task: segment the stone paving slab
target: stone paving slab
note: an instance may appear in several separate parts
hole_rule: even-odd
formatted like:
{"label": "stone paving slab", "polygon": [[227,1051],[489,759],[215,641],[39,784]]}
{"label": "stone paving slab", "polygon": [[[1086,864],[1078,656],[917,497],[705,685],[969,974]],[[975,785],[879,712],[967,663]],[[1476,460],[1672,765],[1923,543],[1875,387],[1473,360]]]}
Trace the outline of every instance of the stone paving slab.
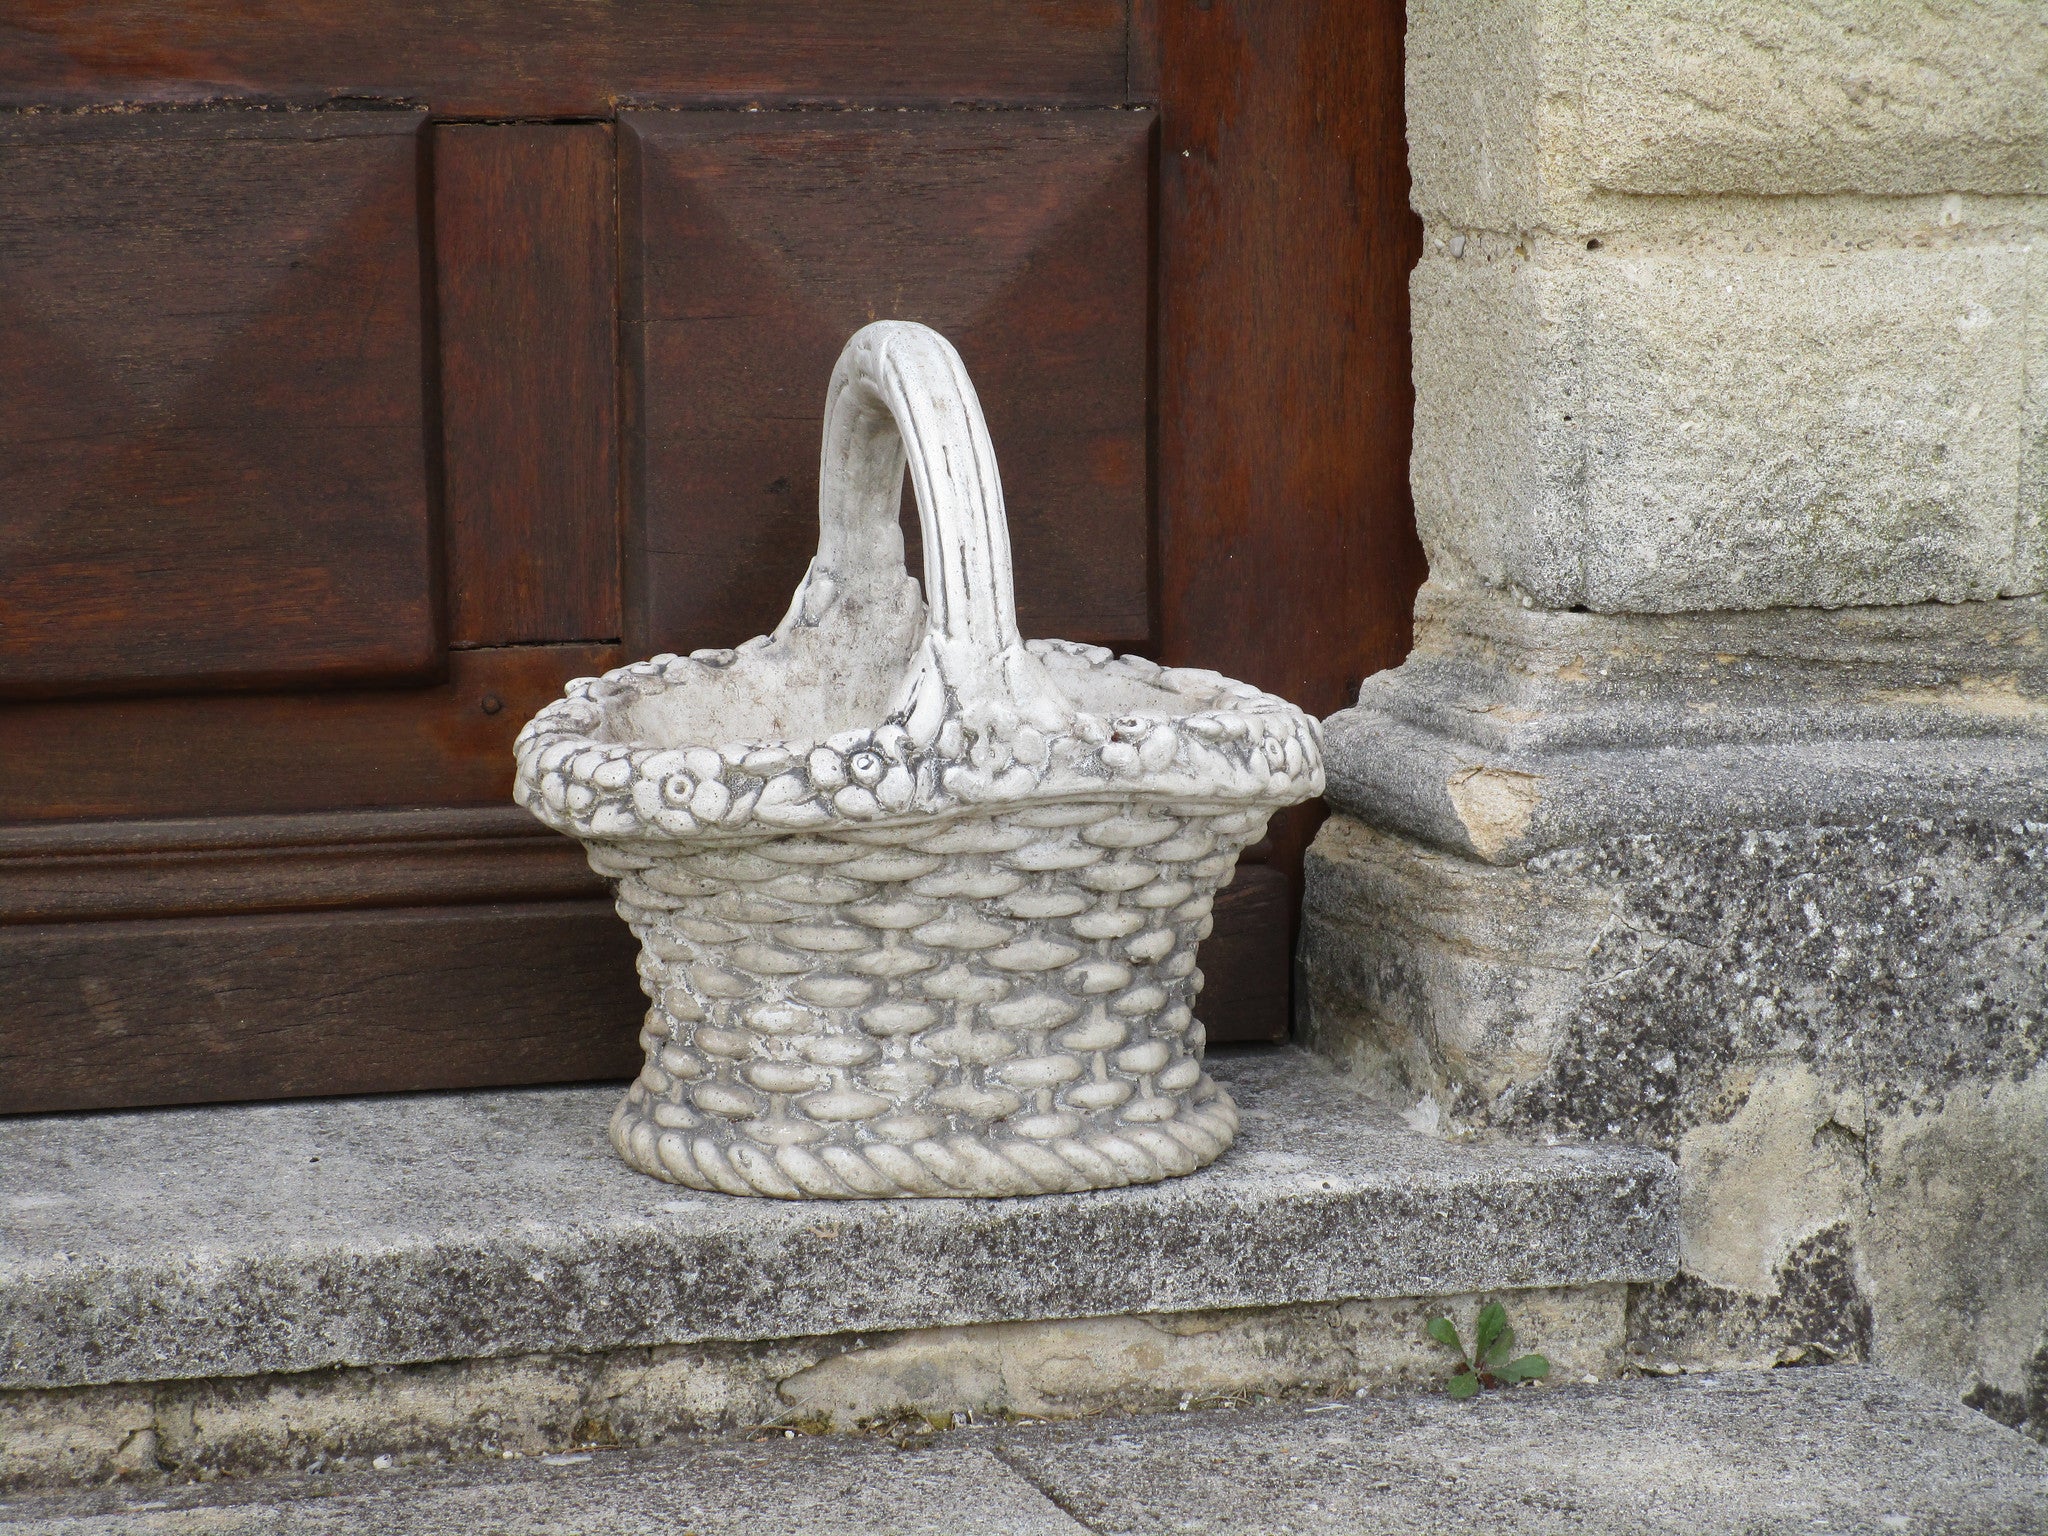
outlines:
{"label": "stone paving slab", "polygon": [[1842,1367],[1521,1391],[1462,1404],[1439,1397],[953,1432],[913,1447],[856,1439],[701,1442],[663,1453],[617,1453],[448,1468],[0,1501],[0,1531],[10,1536],[337,1536],[341,1533],[657,1533],[669,1536],[880,1536],[884,1533],[1323,1536],[1779,1536],[1892,1536],[2033,1536],[2048,1528],[2048,1454],[2000,1425],[1872,1369]]}
{"label": "stone paving slab", "polygon": [[343,1536],[919,1536],[1087,1536],[1087,1529],[999,1460],[989,1445],[946,1440],[908,1453],[882,1443],[826,1440],[692,1447],[685,1455],[583,1454],[469,1468],[186,1488],[131,1501],[72,1499],[73,1514],[44,1513],[53,1506],[0,1502],[0,1530],[11,1536]]}
{"label": "stone paving slab", "polygon": [[1519,1536],[1765,1536],[1794,1532],[1846,1536],[2035,1536],[2048,1531],[2048,1454],[2007,1428],[1920,1388],[1864,1367],[1829,1367],[1520,1391],[1459,1403],[1442,1396],[1270,1413],[1079,1423],[1015,1431],[1001,1442],[1003,1457],[1093,1532],[1126,1536],[1243,1531],[1285,1536],[1512,1532]]}
{"label": "stone paving slab", "polygon": [[785,1338],[958,1324],[1445,1294],[1665,1277],[1676,1267],[1676,1173],[1662,1156],[1629,1148],[1449,1143],[1413,1132],[1298,1050],[1222,1053],[1214,1067],[1244,1112],[1240,1142],[1208,1170],[1145,1188],[1013,1199],[786,1202],[695,1193],[629,1171],[604,1140],[613,1086],[444,1094],[17,1119],[0,1122],[0,1388],[218,1377],[654,1344]]}

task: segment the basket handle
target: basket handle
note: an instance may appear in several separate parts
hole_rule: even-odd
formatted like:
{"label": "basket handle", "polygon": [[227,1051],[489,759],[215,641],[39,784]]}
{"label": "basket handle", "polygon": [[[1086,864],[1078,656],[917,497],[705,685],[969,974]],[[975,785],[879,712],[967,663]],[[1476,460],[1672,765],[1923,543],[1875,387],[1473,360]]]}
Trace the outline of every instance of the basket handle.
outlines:
{"label": "basket handle", "polygon": [[924,544],[926,630],[894,713],[906,719],[913,736],[928,740],[950,709],[981,725],[989,715],[1000,734],[1008,711],[1042,726],[1060,724],[1072,711],[1040,664],[1025,650],[1016,619],[1011,550],[996,458],[975,390],[957,350],[937,331],[913,322],[879,321],[864,327],[847,342],[834,371],[827,397],[820,471],[820,540],[816,565],[855,588],[902,576],[902,545],[897,525],[902,479],[908,462]]}

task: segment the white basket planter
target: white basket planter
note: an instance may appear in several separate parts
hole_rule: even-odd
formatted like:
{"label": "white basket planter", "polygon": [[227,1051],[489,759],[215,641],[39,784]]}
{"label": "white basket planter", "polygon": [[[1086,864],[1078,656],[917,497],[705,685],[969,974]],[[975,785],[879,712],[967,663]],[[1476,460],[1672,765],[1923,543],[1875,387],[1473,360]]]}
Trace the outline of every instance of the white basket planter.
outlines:
{"label": "white basket planter", "polygon": [[[612,1120],[613,1144],[642,1173],[701,1189],[801,1199],[1026,1194],[1145,1182],[1190,1171],[1220,1155],[1236,1131],[1235,1105],[1203,1072],[1196,944],[1209,933],[1212,898],[1274,810],[1323,790],[1318,723],[1284,701],[1227,678],[1076,644],[1019,638],[1000,481],[978,402],[955,349],[924,326],[882,321],[851,338],[832,377],[825,419],[819,551],[779,628],[734,650],[661,657],[573,683],[520,733],[515,797],[547,824],[582,841],[642,946],[647,1063]],[[907,574],[896,514],[907,452],[926,548],[926,592]]]}

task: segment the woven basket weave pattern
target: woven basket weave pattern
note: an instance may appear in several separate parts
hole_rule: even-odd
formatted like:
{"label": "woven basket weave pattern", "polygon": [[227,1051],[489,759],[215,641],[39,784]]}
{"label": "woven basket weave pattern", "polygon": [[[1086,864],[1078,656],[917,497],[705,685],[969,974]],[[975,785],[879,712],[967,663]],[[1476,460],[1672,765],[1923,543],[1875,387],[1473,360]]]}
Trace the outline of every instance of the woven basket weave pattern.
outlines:
{"label": "woven basket weave pattern", "polygon": [[1196,945],[1210,932],[1213,897],[1244,843],[1262,833],[1264,813],[1123,802],[1054,805],[939,824],[912,835],[851,832],[776,840],[662,861],[616,860],[620,909],[643,942],[643,980],[654,1002],[647,1024],[648,1065],[621,1107],[613,1136],[636,1168],[695,1187],[795,1197],[1042,1192],[1146,1181],[1189,1171],[1219,1154],[1236,1129],[1235,1107],[1201,1074]]}

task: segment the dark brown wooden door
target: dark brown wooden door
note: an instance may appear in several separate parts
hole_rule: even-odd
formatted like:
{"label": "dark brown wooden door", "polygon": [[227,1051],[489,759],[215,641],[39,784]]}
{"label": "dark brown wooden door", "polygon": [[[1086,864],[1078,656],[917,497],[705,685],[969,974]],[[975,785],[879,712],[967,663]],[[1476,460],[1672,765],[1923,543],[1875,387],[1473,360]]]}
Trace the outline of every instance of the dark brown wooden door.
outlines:
{"label": "dark brown wooden door", "polygon": [[[733,643],[774,624],[811,551],[823,387],[841,342],[869,318],[923,319],[959,345],[988,409],[1010,504],[1024,628],[1234,672],[1325,714],[1405,649],[1407,607],[1421,570],[1407,499],[1406,275],[1416,252],[1401,145],[1399,4],[1209,0],[830,4],[801,0],[594,8],[561,0],[462,0],[447,6],[21,0],[0,24],[0,1111],[590,1079],[633,1071],[639,1009],[629,937],[576,850],[508,804],[512,735],[567,680],[651,651]],[[1211,1039],[1275,1039],[1287,1030],[1293,883],[1312,814],[1285,817],[1226,894],[1202,956]]]}

